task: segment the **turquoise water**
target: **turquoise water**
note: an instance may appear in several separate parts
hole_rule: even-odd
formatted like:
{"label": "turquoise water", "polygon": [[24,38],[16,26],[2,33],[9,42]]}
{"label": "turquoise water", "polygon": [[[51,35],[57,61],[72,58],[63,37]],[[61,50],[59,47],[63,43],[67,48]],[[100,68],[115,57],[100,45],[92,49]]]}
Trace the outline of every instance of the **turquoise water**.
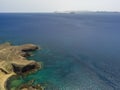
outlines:
{"label": "turquoise water", "polygon": [[84,13],[80,14],[0,14],[0,43],[4,42],[9,41],[16,45],[27,43],[33,43],[38,45],[42,47],[42,50],[34,52],[34,56],[29,58],[38,61],[43,62],[43,69],[37,72],[27,76],[21,78],[21,77],[11,83],[13,88],[23,83],[33,79],[35,80],[35,84],[41,84],[46,86],[46,90],[120,90],[120,71],[119,73],[120,67],[120,58],[119,54],[120,50],[119,45],[120,47],[120,37],[119,33],[120,25],[120,13],[93,13],[87,14]]}

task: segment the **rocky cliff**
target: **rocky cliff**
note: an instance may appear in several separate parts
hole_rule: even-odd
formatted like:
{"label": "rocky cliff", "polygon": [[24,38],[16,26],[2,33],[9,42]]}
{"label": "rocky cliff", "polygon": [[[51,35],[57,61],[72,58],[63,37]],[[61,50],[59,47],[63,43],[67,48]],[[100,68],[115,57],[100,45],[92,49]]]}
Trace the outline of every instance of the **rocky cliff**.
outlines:
{"label": "rocky cliff", "polygon": [[27,44],[19,46],[14,46],[9,43],[3,43],[5,44],[1,44],[0,47],[0,90],[6,90],[7,88],[6,89],[7,80],[11,77],[15,75],[28,73],[34,71],[39,70],[37,69],[41,68],[41,64],[33,60],[28,60],[25,58],[31,55],[30,52],[31,52],[38,49],[38,46],[37,46],[33,44]]}

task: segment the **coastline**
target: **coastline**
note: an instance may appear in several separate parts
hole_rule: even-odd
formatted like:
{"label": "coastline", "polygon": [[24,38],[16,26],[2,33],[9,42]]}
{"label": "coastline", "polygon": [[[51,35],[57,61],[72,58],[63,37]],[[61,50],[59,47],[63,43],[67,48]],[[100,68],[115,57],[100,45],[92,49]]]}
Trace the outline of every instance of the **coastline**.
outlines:
{"label": "coastline", "polygon": [[26,57],[29,57],[31,55],[30,52],[34,51],[38,49],[39,49],[39,47],[33,44],[27,44],[18,46],[14,46],[9,43],[3,43],[5,44],[0,44],[0,90],[7,90],[7,86],[8,82],[11,77],[19,75],[23,75],[25,74],[34,72],[38,70],[42,67],[40,63],[33,60],[27,60]]}
{"label": "coastline", "polygon": [[[13,76],[17,74],[13,73],[8,75],[5,76],[5,75],[2,77],[0,77],[0,82],[1,84],[0,87],[1,85],[0,90],[6,90],[7,88],[8,80]],[[1,76],[1,72],[0,74]]]}

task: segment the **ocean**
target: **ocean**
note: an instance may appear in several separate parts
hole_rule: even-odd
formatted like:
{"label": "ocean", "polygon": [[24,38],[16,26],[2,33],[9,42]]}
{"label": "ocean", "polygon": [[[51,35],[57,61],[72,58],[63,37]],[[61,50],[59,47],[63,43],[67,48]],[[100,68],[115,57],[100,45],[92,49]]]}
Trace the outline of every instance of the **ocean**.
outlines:
{"label": "ocean", "polygon": [[22,84],[31,80],[35,80],[34,84],[40,84],[46,87],[45,90],[120,90],[120,13],[94,13],[83,13],[75,14],[53,13],[17,13],[0,13],[0,43],[9,42],[13,43],[15,45],[19,45],[28,43],[32,43],[40,46],[43,49],[32,53],[35,55],[28,59],[33,59],[39,62],[43,62],[43,68],[37,72],[23,77],[19,77],[10,82],[11,90],[12,90]]}

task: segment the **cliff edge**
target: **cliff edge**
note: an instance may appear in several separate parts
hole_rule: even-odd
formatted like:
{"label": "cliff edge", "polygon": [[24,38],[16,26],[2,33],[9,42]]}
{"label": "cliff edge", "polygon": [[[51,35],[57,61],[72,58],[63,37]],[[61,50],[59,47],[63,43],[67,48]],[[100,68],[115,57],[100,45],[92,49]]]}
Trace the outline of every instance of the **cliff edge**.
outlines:
{"label": "cliff edge", "polygon": [[3,43],[5,44],[1,44],[0,47],[0,90],[6,90],[7,88],[6,89],[7,80],[11,77],[15,75],[28,73],[34,71],[39,70],[37,69],[41,68],[41,64],[33,60],[28,60],[25,58],[31,55],[30,52],[31,52],[38,49],[38,46],[37,46],[33,44],[27,44],[18,46],[14,46],[9,43]]}

